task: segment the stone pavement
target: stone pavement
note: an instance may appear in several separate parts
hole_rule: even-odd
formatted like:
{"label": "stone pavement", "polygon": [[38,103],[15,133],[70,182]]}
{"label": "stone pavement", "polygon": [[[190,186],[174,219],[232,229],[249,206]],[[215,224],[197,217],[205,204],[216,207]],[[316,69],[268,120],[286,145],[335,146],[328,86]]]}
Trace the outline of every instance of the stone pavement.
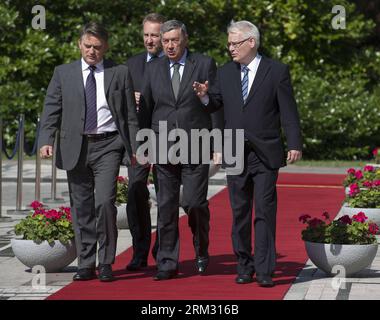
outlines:
{"label": "stone pavement", "polygon": [[[15,161],[3,161],[2,176],[2,216],[11,217],[11,221],[0,221],[0,300],[39,300],[44,299],[72,281],[72,277],[76,270],[76,261],[59,273],[52,273],[46,274],[45,283],[36,281],[41,278],[32,272],[14,257],[10,244],[10,239],[14,237],[13,226],[26,215],[20,214],[9,214],[7,210],[16,208],[16,185],[17,167]],[[316,268],[309,260],[285,296],[285,300],[323,300],[380,299],[380,252],[378,252],[373,264],[354,278],[348,278],[335,290],[332,284],[337,283],[337,278],[326,277],[324,273]],[[35,188],[35,166],[34,161],[25,161],[23,171],[24,176],[23,191],[23,207],[34,200]],[[51,161],[43,161],[41,169],[41,197],[43,201],[52,198],[50,180],[51,182]],[[65,171],[57,170],[57,197],[63,199],[61,203],[48,203],[52,207],[69,204]],[[348,168],[312,168],[291,165],[281,170],[286,172],[331,173],[345,173]],[[209,188],[209,198],[226,186],[225,172],[221,170],[215,176],[210,179]],[[119,230],[117,255],[131,246],[132,240],[128,229]],[[152,221],[156,221],[157,208],[154,202],[151,210]],[[127,168],[121,168],[120,175],[127,175]]]}

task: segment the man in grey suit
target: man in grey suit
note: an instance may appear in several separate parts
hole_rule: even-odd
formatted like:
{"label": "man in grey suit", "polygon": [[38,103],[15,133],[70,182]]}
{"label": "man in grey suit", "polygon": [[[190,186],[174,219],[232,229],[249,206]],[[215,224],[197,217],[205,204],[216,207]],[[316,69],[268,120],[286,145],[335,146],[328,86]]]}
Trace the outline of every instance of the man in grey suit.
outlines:
{"label": "man in grey suit", "polygon": [[72,280],[79,281],[94,279],[96,275],[95,271],[97,248],[98,243],[99,281],[113,281],[112,266],[115,258],[117,235],[115,202],[116,196],[116,182],[121,162],[127,164],[134,163],[134,156],[136,149],[136,135],[138,128],[138,123],[132,85],[128,69],[125,65],[117,66],[109,60],[103,59],[108,47],[108,33],[99,23],[90,22],[82,28],[78,43],[82,59],[56,67],[48,88],[42,115],[39,143],[41,157],[46,158],[52,156],[55,133],[59,130],[56,166],[67,171],[70,199],[78,258],[78,271]]}

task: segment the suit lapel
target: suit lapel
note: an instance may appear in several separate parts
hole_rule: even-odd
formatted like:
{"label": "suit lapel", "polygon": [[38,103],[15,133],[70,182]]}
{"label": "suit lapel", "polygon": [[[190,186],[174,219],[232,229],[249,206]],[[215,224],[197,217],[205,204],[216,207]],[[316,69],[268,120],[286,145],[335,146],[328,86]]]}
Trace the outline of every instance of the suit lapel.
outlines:
{"label": "suit lapel", "polygon": [[180,84],[180,86],[177,100],[178,102],[181,98],[185,89],[188,87],[186,86],[192,86],[189,83],[191,79],[194,70],[195,70],[196,65],[196,61],[189,52],[186,58],[186,61],[182,78]]}
{"label": "suit lapel", "polygon": [[263,56],[262,56],[254,81],[252,85],[248,96],[244,105],[244,107],[247,105],[250,100],[255,95],[266,76],[270,68],[270,64],[268,60]]}
{"label": "suit lapel", "polygon": [[81,60],[77,60],[74,65],[73,71],[74,75],[72,78],[73,83],[72,84],[73,89],[74,87],[74,91],[78,97],[78,99],[77,100],[81,110],[81,116],[84,117],[85,113],[86,104],[85,101],[85,95],[84,84],[82,68],[82,64]]}
{"label": "suit lapel", "polygon": [[241,67],[239,63],[234,63],[234,67],[232,71],[231,82],[231,83],[233,86],[232,90],[236,91],[236,96],[239,97],[240,106],[241,105],[245,104],[244,103],[242,95],[241,75]]}
{"label": "suit lapel", "polygon": [[174,93],[172,88],[170,74],[170,64],[169,60],[166,56],[160,60],[159,71],[160,75],[161,73],[162,83],[164,84],[168,84],[171,99],[175,101]]}
{"label": "suit lapel", "polygon": [[114,66],[113,63],[108,60],[104,60],[104,87],[105,95],[108,96],[108,91],[115,72],[114,68],[111,68]]}

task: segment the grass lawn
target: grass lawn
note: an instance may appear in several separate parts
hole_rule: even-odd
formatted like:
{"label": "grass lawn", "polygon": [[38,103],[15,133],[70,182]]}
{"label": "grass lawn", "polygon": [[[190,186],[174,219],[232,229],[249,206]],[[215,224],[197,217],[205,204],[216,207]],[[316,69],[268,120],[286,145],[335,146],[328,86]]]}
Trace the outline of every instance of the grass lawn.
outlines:
{"label": "grass lawn", "polygon": [[296,166],[300,166],[321,167],[356,167],[354,168],[362,167],[369,163],[373,162],[374,161],[366,160],[356,160],[358,161],[351,160],[353,161],[347,160],[302,160],[295,163]]}

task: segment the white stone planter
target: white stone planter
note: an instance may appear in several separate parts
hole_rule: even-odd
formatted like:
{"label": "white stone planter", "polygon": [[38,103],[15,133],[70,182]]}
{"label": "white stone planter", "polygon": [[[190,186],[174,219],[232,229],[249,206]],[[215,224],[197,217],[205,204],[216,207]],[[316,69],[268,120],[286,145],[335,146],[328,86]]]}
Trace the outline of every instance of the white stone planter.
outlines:
{"label": "white stone planter", "polygon": [[[305,245],[307,253],[311,261],[321,270],[330,275],[332,271],[342,277],[348,277],[364,269],[370,265],[375,257],[378,249],[378,244],[360,245],[352,245],[330,244],[317,243],[305,241]],[[339,271],[333,269],[335,266]]]}
{"label": "white stone planter", "polygon": [[380,164],[372,163],[367,163],[366,166],[372,166],[376,168],[380,168]]}
{"label": "white stone planter", "polygon": [[352,208],[345,205],[344,205],[342,209],[343,216],[344,215],[349,215],[351,218],[354,214],[355,215],[360,212],[364,212],[364,213],[368,218],[368,220],[370,220],[377,224],[380,228],[380,208]]}
{"label": "white stone planter", "polygon": [[119,229],[129,229],[129,224],[128,222],[126,208],[127,210],[127,203],[122,203],[118,206],[117,207],[117,221],[116,221],[118,230]]}
{"label": "white stone planter", "polygon": [[73,240],[66,245],[57,240],[51,245],[46,241],[44,241],[39,244],[31,240],[16,239],[12,239],[11,242],[12,249],[16,257],[25,265],[31,268],[35,266],[42,266],[45,268],[45,272],[58,272],[74,261],[77,256],[76,251],[75,243]]}
{"label": "white stone planter", "polygon": [[[345,195],[348,196],[349,195],[350,187],[345,187]],[[364,190],[368,190],[368,188],[361,188],[359,189],[363,191]]]}

